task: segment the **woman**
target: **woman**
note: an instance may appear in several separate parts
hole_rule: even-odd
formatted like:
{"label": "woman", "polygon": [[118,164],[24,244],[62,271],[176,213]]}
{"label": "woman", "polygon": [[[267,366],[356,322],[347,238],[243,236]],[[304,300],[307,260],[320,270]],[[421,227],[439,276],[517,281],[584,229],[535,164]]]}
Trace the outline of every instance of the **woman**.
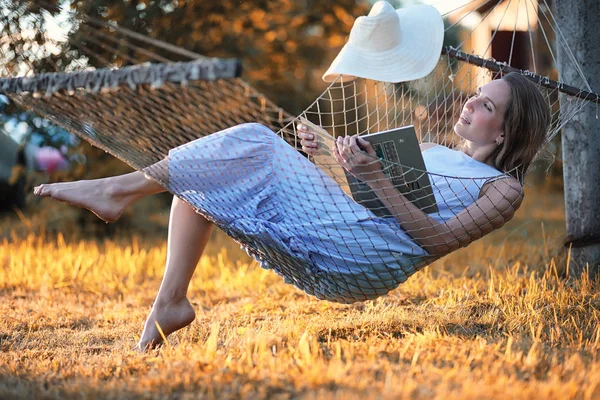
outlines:
{"label": "woman", "polygon": [[[465,105],[454,130],[464,141],[459,151],[430,143],[421,146],[440,212],[430,215],[423,213],[396,190],[386,178],[370,144],[357,136],[338,137],[333,154],[337,161],[349,172],[368,183],[395,218],[378,218],[347,196],[327,175],[267,128],[257,124],[244,124],[197,140],[171,151],[168,158],[140,172],[96,180],[40,185],[33,190],[36,196],[49,197],[88,209],[107,222],[116,221],[128,205],[145,196],[169,190],[175,194],[170,216],[166,268],[162,283],[138,344],[140,350],[154,347],[163,340],[155,324],[167,335],[188,325],[195,319],[195,313],[186,296],[189,283],[215,223],[233,237],[241,240],[252,254],[259,258],[264,268],[271,268],[308,293],[330,300],[348,302],[378,297],[394,288],[430,260],[466,245],[510,221],[523,198],[521,177],[542,145],[550,122],[549,109],[537,87],[526,78],[517,74],[509,74],[484,86]],[[312,155],[320,150],[315,135],[302,125],[297,131],[304,151]],[[469,177],[464,179],[446,179],[444,175]]]}

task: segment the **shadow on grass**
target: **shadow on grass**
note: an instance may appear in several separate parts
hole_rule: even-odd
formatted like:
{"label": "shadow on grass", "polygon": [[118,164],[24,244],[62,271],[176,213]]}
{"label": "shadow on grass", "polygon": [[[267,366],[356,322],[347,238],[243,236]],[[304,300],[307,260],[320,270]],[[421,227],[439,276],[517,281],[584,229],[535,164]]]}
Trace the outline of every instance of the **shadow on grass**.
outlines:
{"label": "shadow on grass", "polygon": [[436,307],[425,303],[415,304],[397,307],[403,315],[390,320],[372,321],[322,329],[317,332],[318,342],[329,342],[337,340],[358,341],[389,339],[402,339],[409,335],[433,332],[442,336],[452,336],[464,339],[471,339],[488,336],[493,337],[503,333],[504,317],[502,311],[499,307],[491,303],[481,302],[475,302],[452,308]]}
{"label": "shadow on grass", "polygon": [[201,372],[184,384],[180,382],[164,382],[157,386],[126,386],[121,382],[99,382],[75,377],[69,382],[42,376],[30,377],[0,373],[0,399],[69,399],[88,398],[99,399],[104,398],[137,399],[166,398],[170,399],[191,398],[209,398],[228,399],[251,398],[314,398],[327,398],[347,394],[354,398],[369,398],[373,394],[371,390],[330,381],[324,383],[298,387],[294,378],[281,376],[260,378],[254,378],[242,373],[224,370],[216,380],[209,379],[215,374],[202,375]]}

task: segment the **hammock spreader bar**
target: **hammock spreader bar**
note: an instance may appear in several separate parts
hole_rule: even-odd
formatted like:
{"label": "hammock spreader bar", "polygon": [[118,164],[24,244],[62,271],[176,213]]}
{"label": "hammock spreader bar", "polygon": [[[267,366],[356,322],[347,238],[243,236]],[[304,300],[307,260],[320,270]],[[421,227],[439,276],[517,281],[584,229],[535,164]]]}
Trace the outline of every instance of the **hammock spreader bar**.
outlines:
{"label": "hammock spreader bar", "polygon": [[241,63],[234,59],[202,59],[187,62],[169,63],[145,64],[124,67],[119,69],[111,69],[107,68],[90,71],[67,73],[44,73],[30,77],[6,78],[0,80],[0,93],[13,94],[26,92],[44,94],[48,96],[62,90],[71,91],[79,89],[95,92],[105,89],[114,89],[119,86],[126,85],[133,89],[142,84],[149,84],[153,87],[158,87],[166,82],[186,84],[188,81],[226,79],[236,78],[241,75]]}
{"label": "hammock spreader bar", "polygon": [[447,46],[442,49],[442,54],[461,61],[499,73],[505,73],[516,72],[530,79],[541,86],[549,89],[556,90],[574,97],[600,104],[600,95],[596,93],[577,88],[548,78],[549,77],[542,76],[530,71],[518,69],[507,64],[490,59],[485,59],[472,54],[468,54],[450,46]]}

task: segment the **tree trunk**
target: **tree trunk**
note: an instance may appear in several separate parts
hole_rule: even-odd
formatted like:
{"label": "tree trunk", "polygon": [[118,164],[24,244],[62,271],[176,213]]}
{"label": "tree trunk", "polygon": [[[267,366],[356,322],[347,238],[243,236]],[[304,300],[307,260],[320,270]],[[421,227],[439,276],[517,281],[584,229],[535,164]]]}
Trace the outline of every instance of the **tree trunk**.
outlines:
{"label": "tree trunk", "polygon": [[[591,276],[596,276],[600,267],[600,130],[599,107],[594,104],[589,104],[562,129],[562,137],[567,239],[565,245],[571,247],[571,259],[570,270],[572,276],[580,276],[588,267]],[[600,89],[600,0],[554,0],[557,21],[566,41],[567,46],[580,64],[581,68],[593,91],[597,93]],[[565,48],[557,45],[559,78],[562,82],[580,85],[581,80]],[[564,96],[561,100],[561,107],[567,100]],[[558,42],[561,35],[557,32],[556,37]]]}

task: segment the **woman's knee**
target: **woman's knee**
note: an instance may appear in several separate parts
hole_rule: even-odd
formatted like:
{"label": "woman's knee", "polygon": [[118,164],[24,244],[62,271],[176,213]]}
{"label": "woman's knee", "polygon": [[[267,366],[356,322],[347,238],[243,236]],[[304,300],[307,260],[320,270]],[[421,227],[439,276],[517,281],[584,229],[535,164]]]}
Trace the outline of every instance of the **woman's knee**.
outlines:
{"label": "woman's knee", "polygon": [[255,132],[257,133],[271,135],[276,135],[271,129],[266,126],[259,123],[254,122],[250,122],[248,123],[244,123],[240,124],[233,128],[234,129],[238,131],[240,130],[243,131]]}
{"label": "woman's knee", "polygon": [[235,143],[240,142],[259,143],[268,144],[270,147],[279,136],[269,128],[259,123],[242,123],[215,134],[215,138],[221,137],[226,141],[222,142],[228,145],[234,146]]}

